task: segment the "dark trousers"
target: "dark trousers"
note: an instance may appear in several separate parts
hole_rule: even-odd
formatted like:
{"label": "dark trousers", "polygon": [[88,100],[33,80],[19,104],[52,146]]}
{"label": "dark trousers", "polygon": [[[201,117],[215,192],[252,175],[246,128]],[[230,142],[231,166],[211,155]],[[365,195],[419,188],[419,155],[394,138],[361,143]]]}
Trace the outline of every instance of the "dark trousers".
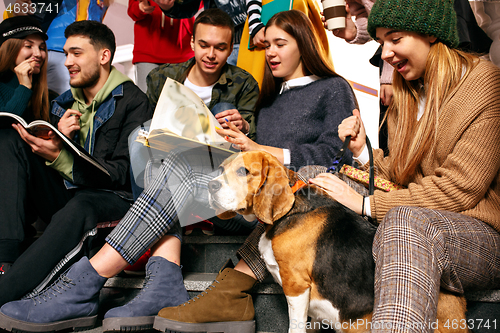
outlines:
{"label": "dark trousers", "polygon": [[[130,207],[130,203],[112,192],[90,189],[66,190],[62,177],[55,171],[46,165],[44,160],[32,153],[30,147],[20,138],[18,133],[10,129],[0,129],[0,186],[0,256],[1,260],[14,259],[14,264],[0,280],[0,304],[20,298],[37,286],[69,252],[77,246],[86,232],[95,228],[97,223],[120,219]],[[40,216],[48,225],[41,237],[16,259],[17,249],[15,245],[23,241],[25,225],[31,222],[31,216]],[[9,246],[13,252],[8,252]]]}

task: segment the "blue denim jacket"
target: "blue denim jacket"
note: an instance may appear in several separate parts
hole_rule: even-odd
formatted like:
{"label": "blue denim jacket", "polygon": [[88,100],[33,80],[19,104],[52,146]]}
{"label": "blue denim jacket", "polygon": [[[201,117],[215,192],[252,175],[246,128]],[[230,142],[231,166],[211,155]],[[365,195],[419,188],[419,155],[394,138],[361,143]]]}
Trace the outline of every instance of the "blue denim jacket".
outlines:
{"label": "blue denim jacket", "polygon": [[[128,147],[128,137],[133,130],[152,117],[152,110],[145,94],[131,82],[125,82],[114,89],[110,94],[99,106],[94,116],[93,131],[87,137],[84,148],[106,168],[110,175],[96,172],[87,162],[80,158],[75,157],[73,167],[73,183],[65,181],[68,188],[82,186],[105,190],[110,190],[126,198],[132,198],[130,179],[130,161]],[[70,89],[52,101],[51,118],[52,123],[55,127],[68,108],[72,107],[74,100],[72,93]],[[78,133],[74,139],[78,143]],[[88,146],[91,141],[93,146]]]}
{"label": "blue denim jacket", "polygon": [[[84,149],[92,155],[93,153],[95,142],[95,136],[96,132],[107,120],[113,116],[115,109],[115,96],[123,96],[123,86],[121,84],[111,92],[111,98],[107,98],[104,102],[100,104],[94,116],[93,130],[90,136],[88,136],[85,142]],[[70,90],[69,90],[59,96],[54,100],[52,105],[51,114],[59,120],[68,109],[61,106],[62,105],[72,105],[75,100]],[[76,142],[78,142],[79,133],[77,133],[73,139]],[[89,146],[89,141],[93,142],[90,148]]]}

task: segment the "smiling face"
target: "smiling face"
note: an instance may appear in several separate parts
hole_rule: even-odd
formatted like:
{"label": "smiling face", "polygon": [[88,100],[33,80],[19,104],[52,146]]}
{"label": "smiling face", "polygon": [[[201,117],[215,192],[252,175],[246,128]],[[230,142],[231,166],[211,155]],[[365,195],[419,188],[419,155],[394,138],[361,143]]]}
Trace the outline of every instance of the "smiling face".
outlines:
{"label": "smiling face", "polygon": [[203,78],[203,80],[210,84],[216,82],[219,78],[221,74],[222,68],[226,63],[226,61],[232,51],[232,35],[230,27],[223,27],[200,23],[196,27],[195,33],[191,41],[191,45],[195,55],[196,62],[192,70],[194,75],[199,78]]}
{"label": "smiling face", "polygon": [[382,46],[382,59],[386,61],[390,64],[402,75],[405,80],[409,81],[416,80],[423,77],[425,73],[427,59],[431,46],[437,39],[432,36],[422,35],[417,33],[380,27],[376,29],[376,39]]}
{"label": "smiling face", "polygon": [[23,44],[20,50],[16,59],[15,66],[19,65],[21,63],[26,60],[31,59],[32,61],[33,69],[32,74],[39,74],[42,66],[46,60],[47,56],[46,43],[40,35],[37,34],[27,35],[23,41]]}
{"label": "smiling face", "polygon": [[265,41],[266,47],[265,51],[266,55],[266,59],[274,77],[281,78],[285,81],[305,76],[302,60],[296,39],[286,32],[274,25],[272,25],[265,30]]}
{"label": "smiling face", "polygon": [[90,88],[95,86],[99,82],[100,76],[100,62],[103,50],[97,51],[91,43],[89,37],[79,36],[70,36],[67,39],[64,49],[66,56],[65,66],[67,67],[70,75],[70,85],[75,88]]}

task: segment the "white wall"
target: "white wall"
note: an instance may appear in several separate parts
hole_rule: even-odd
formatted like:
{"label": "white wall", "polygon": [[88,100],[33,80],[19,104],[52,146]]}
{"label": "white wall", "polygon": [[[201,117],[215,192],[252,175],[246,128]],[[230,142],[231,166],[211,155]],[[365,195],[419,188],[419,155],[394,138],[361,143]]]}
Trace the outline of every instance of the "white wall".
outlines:
{"label": "white wall", "polygon": [[103,21],[114,33],[116,38],[116,42],[118,46],[128,44],[133,44],[134,40],[133,24],[134,24],[133,20],[127,14],[128,0],[114,0],[114,1],[109,8]]}
{"label": "white wall", "polygon": [[[379,84],[379,69],[370,64],[369,60],[378,48],[378,43],[372,41],[363,45],[355,45],[346,43],[343,39],[335,37],[330,31],[328,34],[333,61],[336,72],[353,83],[354,90],[360,109],[362,119],[373,147],[378,149],[379,100],[378,96]],[[357,87],[356,83],[360,85],[365,86],[365,90],[371,91],[371,94],[360,91]]]}

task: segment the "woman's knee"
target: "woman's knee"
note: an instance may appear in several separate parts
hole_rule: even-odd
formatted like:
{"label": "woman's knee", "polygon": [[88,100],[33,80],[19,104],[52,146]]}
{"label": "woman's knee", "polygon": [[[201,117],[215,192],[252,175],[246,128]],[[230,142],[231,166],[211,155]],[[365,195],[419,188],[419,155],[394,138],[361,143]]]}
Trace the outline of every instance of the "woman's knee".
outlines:
{"label": "woman's knee", "polygon": [[148,188],[153,183],[163,183],[173,175],[175,179],[179,175],[186,175],[190,169],[189,165],[183,158],[180,150],[175,150],[166,154],[154,156],[147,161],[144,174],[144,188]]}
{"label": "woman's knee", "polygon": [[376,233],[373,245],[373,252],[376,259],[377,253],[384,248],[384,244],[391,242],[396,242],[400,243],[409,242],[414,242],[422,244],[430,244],[444,240],[443,234],[439,225],[439,220],[438,213],[433,210],[419,207],[407,206],[399,206],[391,209],[387,212],[379,226]]}
{"label": "woman's knee", "polygon": [[437,212],[433,210],[425,208],[409,206],[398,206],[389,210],[383,218],[378,231],[403,230],[412,230],[415,232],[421,233],[424,231],[428,231],[429,227],[434,228],[438,225],[437,221],[439,220]]}

